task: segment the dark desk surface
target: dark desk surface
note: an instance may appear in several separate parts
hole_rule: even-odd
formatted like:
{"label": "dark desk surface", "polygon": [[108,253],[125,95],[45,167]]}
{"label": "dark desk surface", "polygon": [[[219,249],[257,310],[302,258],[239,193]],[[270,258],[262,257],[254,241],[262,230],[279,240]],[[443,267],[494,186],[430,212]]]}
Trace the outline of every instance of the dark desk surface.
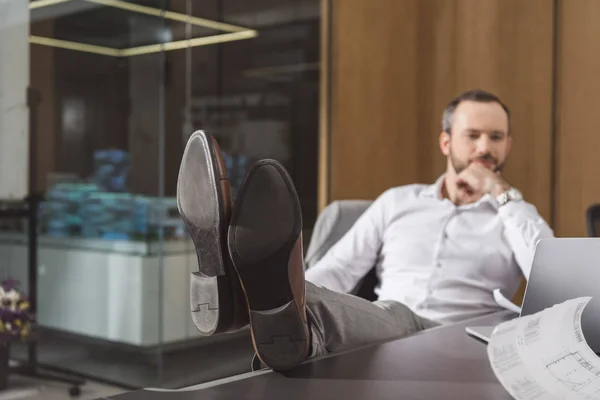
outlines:
{"label": "dark desk surface", "polygon": [[246,374],[244,378],[213,386],[199,385],[200,389],[192,388],[174,391],[139,390],[111,397],[112,400],[151,400],[242,399],[292,400],[301,399],[339,399],[344,398],[372,400],[387,399],[397,400],[412,399],[467,399],[511,400],[510,396],[496,379],[487,358],[486,345],[468,336],[465,332],[465,326],[494,324],[511,318],[514,314],[503,312],[452,325],[432,329],[410,337],[306,363],[284,375],[270,371]]}

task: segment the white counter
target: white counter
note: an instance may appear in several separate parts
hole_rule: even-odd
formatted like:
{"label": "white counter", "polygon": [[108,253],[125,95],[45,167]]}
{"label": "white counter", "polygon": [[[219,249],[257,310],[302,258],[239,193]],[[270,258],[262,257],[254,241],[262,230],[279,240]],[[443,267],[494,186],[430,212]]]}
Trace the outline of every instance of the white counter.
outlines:
{"label": "white counter", "polygon": [[[163,343],[175,342],[200,337],[190,318],[189,290],[190,273],[197,270],[197,260],[193,245],[188,241],[165,242],[164,246],[163,301],[159,305],[159,243],[68,238],[54,238],[41,236],[39,240],[38,261],[38,308],[37,317],[39,325],[69,332],[139,346],[153,346],[159,344],[159,307],[163,308]],[[21,288],[27,292],[27,239],[25,235],[0,233],[0,277],[18,279],[21,283]]]}

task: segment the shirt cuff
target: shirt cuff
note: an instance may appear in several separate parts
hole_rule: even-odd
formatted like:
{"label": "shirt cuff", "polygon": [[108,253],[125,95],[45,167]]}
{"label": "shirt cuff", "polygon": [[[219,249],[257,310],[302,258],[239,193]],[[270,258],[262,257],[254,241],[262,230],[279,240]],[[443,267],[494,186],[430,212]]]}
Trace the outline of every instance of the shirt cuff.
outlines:
{"label": "shirt cuff", "polygon": [[506,222],[510,221],[512,223],[516,225],[520,225],[528,221],[537,222],[541,218],[536,212],[534,207],[525,201],[521,200],[512,200],[499,207],[498,212],[501,218]]}

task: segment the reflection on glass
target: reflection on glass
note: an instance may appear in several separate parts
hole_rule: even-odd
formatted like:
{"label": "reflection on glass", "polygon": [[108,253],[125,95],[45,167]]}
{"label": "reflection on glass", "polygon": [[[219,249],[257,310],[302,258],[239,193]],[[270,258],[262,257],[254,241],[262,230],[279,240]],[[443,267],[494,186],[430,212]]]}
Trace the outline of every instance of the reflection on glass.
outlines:
{"label": "reflection on glass", "polygon": [[[32,37],[58,41],[39,44],[39,39],[32,40],[34,52],[42,46],[52,48],[56,81],[52,93],[44,93],[47,101],[54,100],[53,111],[60,116],[49,130],[55,136],[56,161],[51,169],[44,172],[49,196],[43,206],[42,235],[93,238],[112,240],[155,240],[157,235],[152,216],[173,213],[177,167],[185,141],[196,128],[210,131],[221,144],[235,195],[248,169],[260,158],[275,158],[287,167],[297,185],[307,226],[311,226],[316,216],[316,153],[318,122],[318,1],[281,2],[265,1],[253,5],[231,0],[204,2],[197,12],[191,3],[193,18],[187,26],[184,2],[164,15],[160,9],[162,1],[75,0],[43,3],[38,0],[31,3],[32,20],[45,22],[32,25]],[[194,47],[191,52],[167,51],[166,132],[166,201],[157,200],[158,100],[156,95],[160,68],[149,54],[97,54],[98,49],[115,49],[121,52],[133,49],[155,51],[157,43],[184,41],[188,38],[220,38],[224,33],[253,31],[251,39]],[[185,235],[175,221],[170,221],[165,240],[182,239]],[[191,64],[191,82],[186,82],[186,62]],[[192,98],[184,99],[187,84]],[[68,48],[67,43],[84,46],[77,49]],[[127,215],[130,223],[116,223]],[[48,16],[52,16],[52,27],[48,30]]]}
{"label": "reflection on glass", "polygon": [[289,171],[298,189],[306,227],[311,227],[316,217],[319,68],[319,2],[314,0],[304,1],[261,1],[250,5],[246,2],[230,0],[219,2],[212,15],[234,24],[256,30],[260,34],[252,40],[233,42],[225,46],[198,47],[191,50],[192,74],[192,91],[190,105],[193,126],[207,130],[217,138],[227,159],[234,196],[249,168],[260,158],[273,158],[283,163]]}

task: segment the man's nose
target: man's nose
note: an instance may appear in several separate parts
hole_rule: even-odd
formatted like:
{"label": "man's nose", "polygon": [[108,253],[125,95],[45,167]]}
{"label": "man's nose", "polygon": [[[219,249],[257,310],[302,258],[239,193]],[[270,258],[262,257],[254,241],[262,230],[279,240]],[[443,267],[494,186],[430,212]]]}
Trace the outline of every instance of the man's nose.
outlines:
{"label": "man's nose", "polygon": [[485,154],[490,152],[491,148],[491,142],[489,138],[485,135],[481,135],[477,142],[477,153],[480,154]]}

